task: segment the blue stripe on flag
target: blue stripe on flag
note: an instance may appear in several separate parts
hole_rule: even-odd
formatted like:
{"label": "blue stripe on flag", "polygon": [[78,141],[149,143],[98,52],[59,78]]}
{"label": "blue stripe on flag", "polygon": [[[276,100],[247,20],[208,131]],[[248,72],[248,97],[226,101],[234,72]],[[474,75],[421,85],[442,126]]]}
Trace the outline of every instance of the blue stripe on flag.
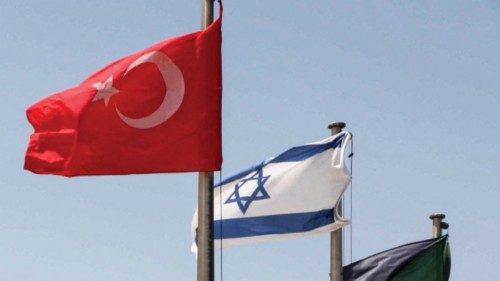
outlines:
{"label": "blue stripe on flag", "polygon": [[323,152],[331,148],[335,148],[339,146],[344,138],[346,134],[344,134],[327,143],[321,144],[316,144],[306,145],[294,147],[288,150],[276,157],[272,159],[269,163],[291,162],[298,161],[302,161],[307,159],[315,155]]}
{"label": "blue stripe on flag", "polygon": [[[334,223],[334,209],[326,209],[320,211],[303,213],[274,215],[246,218],[226,219],[214,221],[214,239],[224,239],[248,237],[273,234],[282,234],[303,232],[310,231],[323,226]],[[222,223],[222,229],[223,237],[221,237],[221,221]]]}
{"label": "blue stripe on flag", "polygon": [[217,188],[228,183],[244,177],[252,172],[253,172],[261,168],[267,164],[265,162],[261,162],[263,163],[251,167],[228,178],[227,178],[221,182],[214,185],[214,188]]}
{"label": "blue stripe on flag", "polygon": [[286,151],[274,158],[265,163],[265,161],[259,164],[245,170],[230,177],[213,186],[216,188],[220,186],[244,177],[252,172],[257,170],[270,163],[291,162],[302,161],[307,159],[315,155],[323,152],[331,148],[336,148],[340,146],[347,133],[344,133],[331,141],[323,144],[313,144],[305,145],[294,147]]}

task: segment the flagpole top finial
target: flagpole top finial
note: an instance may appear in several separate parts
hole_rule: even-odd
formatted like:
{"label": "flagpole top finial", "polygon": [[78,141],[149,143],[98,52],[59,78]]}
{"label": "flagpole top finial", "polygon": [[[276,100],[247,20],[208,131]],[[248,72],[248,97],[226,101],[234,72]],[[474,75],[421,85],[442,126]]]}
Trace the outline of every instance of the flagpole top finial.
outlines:
{"label": "flagpole top finial", "polygon": [[439,213],[435,213],[431,214],[429,218],[432,219],[444,219],[446,217],[445,214]]}
{"label": "flagpole top finial", "polygon": [[329,128],[332,132],[332,134],[336,134],[341,132],[343,128],[347,127],[345,122],[333,122],[328,125],[328,130]]}

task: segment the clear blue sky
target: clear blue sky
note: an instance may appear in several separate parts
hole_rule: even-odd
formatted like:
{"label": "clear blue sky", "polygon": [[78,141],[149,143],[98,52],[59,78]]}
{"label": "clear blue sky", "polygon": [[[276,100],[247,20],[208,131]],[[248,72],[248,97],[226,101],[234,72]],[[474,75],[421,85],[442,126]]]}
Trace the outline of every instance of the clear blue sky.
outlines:
{"label": "clear blue sky", "polygon": [[[445,212],[451,226],[452,280],[490,280],[499,274],[495,265],[500,264],[498,237],[500,230],[500,148],[500,96],[500,4],[496,1],[281,1],[226,1],[223,25],[223,64],[224,86],[223,111],[223,176],[227,176],[294,145],[317,140],[329,135],[326,125],[333,120],[346,121],[355,138],[353,240],[353,260],[408,242],[429,238],[431,234],[430,212]],[[0,281],[62,281],[195,280],[196,262],[190,251],[190,223],[197,200],[197,174],[171,174],[67,178],[35,175],[23,170],[24,152],[31,129],[25,117],[25,107],[51,93],[77,84],[89,74],[112,60],[168,37],[197,30],[200,24],[200,1],[20,1],[0,1],[0,40],[1,148],[0,175]],[[224,280],[314,280],[328,280],[329,234],[305,239],[266,243],[248,247],[231,248],[224,252]]]}

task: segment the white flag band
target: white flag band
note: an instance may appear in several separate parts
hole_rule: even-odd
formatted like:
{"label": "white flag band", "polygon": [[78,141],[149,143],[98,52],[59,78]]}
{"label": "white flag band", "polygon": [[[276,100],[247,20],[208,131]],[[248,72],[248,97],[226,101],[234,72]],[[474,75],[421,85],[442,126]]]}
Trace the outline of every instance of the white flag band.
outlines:
{"label": "white flag band", "polygon": [[[214,238],[217,245],[224,238],[223,246],[244,244],[274,239],[297,237],[320,232],[332,231],[349,223],[336,215],[335,207],[350,181],[350,174],[345,164],[346,147],[351,135],[347,132],[342,132],[321,141],[291,148],[278,156],[228,178],[216,186],[214,192]],[[197,225],[197,214],[193,219],[193,234],[195,234]]]}

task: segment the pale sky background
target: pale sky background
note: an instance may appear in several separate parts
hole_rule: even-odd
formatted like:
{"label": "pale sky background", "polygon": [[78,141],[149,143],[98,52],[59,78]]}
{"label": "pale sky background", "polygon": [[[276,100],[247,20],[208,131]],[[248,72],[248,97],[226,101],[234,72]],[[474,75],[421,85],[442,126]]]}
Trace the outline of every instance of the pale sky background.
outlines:
{"label": "pale sky background", "polygon": [[[223,28],[223,178],[289,148],[328,136],[327,123],[336,120],[346,121],[355,138],[353,238],[353,261],[400,244],[431,238],[430,212],[445,212],[450,226],[450,239],[452,254],[452,280],[493,280],[498,278],[500,217],[500,128],[500,1],[244,1],[225,1]],[[196,173],[66,178],[36,175],[23,170],[24,154],[31,128],[25,117],[26,106],[49,94],[77,84],[89,74],[115,59],[169,37],[198,30],[200,23],[200,1],[145,0],[141,1],[14,1],[0,0],[0,92],[1,96],[0,227],[0,281],[61,281],[196,280],[196,260],[190,252],[190,223],[197,200],[197,177]],[[233,248],[224,251],[224,280],[246,281],[259,280],[329,280],[329,234],[309,238]]]}

